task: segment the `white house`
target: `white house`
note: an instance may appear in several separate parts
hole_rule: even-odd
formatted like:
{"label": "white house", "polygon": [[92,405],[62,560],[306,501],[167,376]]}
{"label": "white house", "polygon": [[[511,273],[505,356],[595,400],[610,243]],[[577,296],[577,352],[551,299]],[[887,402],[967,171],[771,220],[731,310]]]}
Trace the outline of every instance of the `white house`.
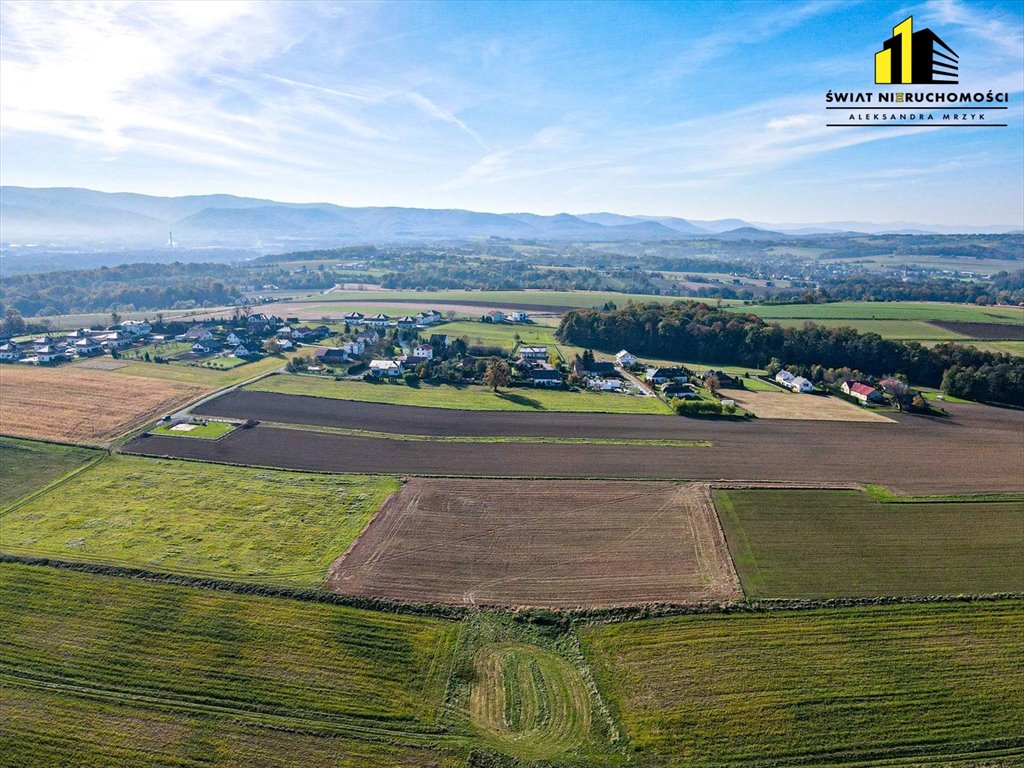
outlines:
{"label": "white house", "polygon": [[787,370],[780,370],[774,377],[777,383],[784,386],[788,386],[790,382],[796,377]]}
{"label": "white house", "polygon": [[238,345],[232,352],[233,356],[239,358],[246,359],[254,357],[258,357],[260,353],[258,344],[244,343]]}
{"label": "white house", "polygon": [[416,318],[418,324],[427,326],[439,323],[442,319],[441,314],[435,310],[428,310],[428,311],[418,314]]}
{"label": "white house", "polygon": [[800,393],[808,393],[813,392],[814,388],[813,383],[804,377],[796,376],[787,385],[792,391]]}
{"label": "white house", "polygon": [[46,345],[36,350],[35,349],[38,363],[43,364],[55,362],[60,360],[66,357],[64,349],[50,345]]}
{"label": "white house", "polygon": [[365,318],[364,322],[367,326],[375,328],[384,328],[390,323],[390,316],[380,313]]}
{"label": "white house", "polygon": [[121,329],[127,334],[136,338],[149,335],[152,329],[150,324],[144,320],[128,320],[121,323]]}
{"label": "white house", "polygon": [[507,318],[506,314],[500,310],[493,310],[480,317],[482,322],[501,323],[506,322]]}
{"label": "white house", "polygon": [[548,359],[548,348],[545,346],[535,346],[531,347],[520,347],[519,352],[520,358],[524,360],[541,360],[543,361]]}
{"label": "white house", "polygon": [[181,341],[186,341],[194,343],[199,342],[208,341],[213,338],[213,334],[209,330],[202,326],[197,325],[192,327],[184,334],[175,338]]}
{"label": "white house", "polygon": [[245,344],[248,340],[247,334],[239,331],[231,331],[226,338],[227,343],[232,346],[237,346]]}
{"label": "white house", "polygon": [[608,378],[590,378],[587,382],[588,388],[600,391],[622,391],[623,383],[622,379]]}
{"label": "white house", "polygon": [[361,325],[364,320],[364,314],[357,312],[352,312],[345,314],[343,319],[347,323],[357,325]]}
{"label": "white house", "polygon": [[339,348],[343,350],[346,355],[352,355],[356,356],[364,354],[365,348],[365,344],[361,341],[347,341],[341,344]]}
{"label": "white house", "polygon": [[132,340],[128,335],[121,331],[115,331],[104,335],[100,339],[101,345],[109,349],[120,349],[131,345]]}
{"label": "white house", "polygon": [[420,344],[412,349],[412,357],[422,360],[432,360],[433,356],[433,347],[428,344]]}
{"label": "white house", "polygon": [[397,319],[396,323],[398,327],[405,328],[413,328],[417,323],[417,319],[411,316],[404,316]]}
{"label": "white house", "polygon": [[624,349],[618,352],[615,357],[619,365],[625,368],[628,368],[636,364],[637,360],[636,356]]}
{"label": "white house", "polygon": [[518,310],[510,312],[509,318],[512,322],[517,323],[523,323],[528,322],[529,318],[527,311]]}
{"label": "white house", "polygon": [[74,352],[80,357],[87,357],[102,354],[103,350],[100,344],[90,338],[82,338],[74,343]]}
{"label": "white house", "polygon": [[369,367],[369,372],[371,376],[378,377],[396,377],[402,375],[402,366],[398,361],[392,360],[371,360]]}
{"label": "white house", "polygon": [[22,350],[15,344],[8,342],[0,346],[0,360],[11,361],[15,361],[20,359],[24,356]]}
{"label": "white house", "polygon": [[44,335],[32,341],[33,350],[37,352],[43,348],[52,346],[55,340],[50,335]]}

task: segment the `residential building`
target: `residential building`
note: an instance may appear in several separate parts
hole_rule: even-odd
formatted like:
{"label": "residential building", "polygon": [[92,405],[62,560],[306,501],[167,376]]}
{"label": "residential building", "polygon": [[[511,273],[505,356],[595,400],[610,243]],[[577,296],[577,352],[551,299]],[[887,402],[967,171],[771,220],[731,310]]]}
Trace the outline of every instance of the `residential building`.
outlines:
{"label": "residential building", "polygon": [[73,343],[74,352],[80,357],[89,357],[103,354],[103,348],[97,341],[91,338],[83,338]]}
{"label": "residential building", "polygon": [[16,361],[21,359],[25,355],[18,345],[8,341],[0,346],[0,360],[7,361]]}
{"label": "residential building", "polygon": [[529,321],[529,317],[527,311],[518,310],[517,311],[513,311],[509,314],[509,318],[511,322],[518,323],[525,323]]}
{"label": "residential building", "polygon": [[359,312],[352,312],[345,314],[343,320],[351,325],[362,325],[364,320],[364,315]]}
{"label": "residential building", "polygon": [[130,336],[137,338],[149,335],[152,330],[151,324],[144,320],[129,320],[121,323],[121,330]]}
{"label": "residential building", "polygon": [[372,377],[396,377],[401,375],[403,370],[400,362],[393,360],[386,360],[380,359],[371,361],[369,367],[369,372]]}
{"label": "residential building", "polygon": [[343,349],[331,347],[317,347],[315,354],[317,361],[326,364],[335,364],[348,361],[348,355]]}
{"label": "residential building", "polygon": [[620,350],[615,357],[619,365],[625,368],[629,368],[636,364],[637,360],[636,356],[626,350]]}
{"label": "residential building", "polygon": [[527,375],[531,382],[534,386],[551,387],[558,387],[562,386],[562,381],[560,373],[554,367],[547,363],[543,363],[531,369]]}
{"label": "residential building", "polygon": [[481,322],[500,323],[505,323],[507,319],[506,314],[500,310],[492,310],[480,317]]}
{"label": "residential building", "polygon": [[412,349],[412,357],[425,361],[433,360],[433,347],[429,344],[420,344]]}
{"label": "residential building", "polygon": [[534,346],[530,347],[519,347],[519,355],[522,360],[538,360],[545,361],[549,358],[548,349],[546,346]]}
{"label": "residential building", "polygon": [[48,364],[61,361],[66,359],[65,349],[54,345],[45,345],[35,350],[38,364]]}
{"label": "residential building", "polygon": [[375,328],[385,328],[389,323],[391,318],[387,315],[379,312],[378,314],[371,316],[365,318],[365,324],[370,327]]}
{"label": "residential building", "polygon": [[396,323],[398,327],[407,329],[416,327],[417,321],[415,317],[409,316],[404,316],[397,319]]}
{"label": "residential building", "polygon": [[685,383],[688,381],[688,377],[681,368],[675,367],[650,367],[646,369],[646,376],[649,383],[657,385],[668,382]]}

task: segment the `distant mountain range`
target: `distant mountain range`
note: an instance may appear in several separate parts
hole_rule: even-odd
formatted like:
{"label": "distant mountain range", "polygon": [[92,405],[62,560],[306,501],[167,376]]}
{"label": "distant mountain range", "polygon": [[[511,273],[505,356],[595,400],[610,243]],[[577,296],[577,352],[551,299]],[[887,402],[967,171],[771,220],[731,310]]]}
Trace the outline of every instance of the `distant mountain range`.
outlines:
{"label": "distant mountain range", "polygon": [[498,214],[461,210],[388,207],[344,207],[326,203],[298,204],[226,195],[162,197],[128,193],[108,193],[78,188],[33,188],[0,186],[0,238],[5,244],[101,242],[157,247],[166,242],[170,231],[177,242],[190,247],[235,246],[301,247],[358,242],[437,241],[496,237],[523,240],[611,242],[620,241],[662,241],[698,238],[765,239],[832,233],[904,233],[908,234],[997,233],[1021,231],[1013,226],[967,227],[921,225],[913,222],[877,223],[846,221],[811,224],[774,224],[736,219],[690,220],[675,217],[627,216],[611,213],[539,215],[527,213]]}

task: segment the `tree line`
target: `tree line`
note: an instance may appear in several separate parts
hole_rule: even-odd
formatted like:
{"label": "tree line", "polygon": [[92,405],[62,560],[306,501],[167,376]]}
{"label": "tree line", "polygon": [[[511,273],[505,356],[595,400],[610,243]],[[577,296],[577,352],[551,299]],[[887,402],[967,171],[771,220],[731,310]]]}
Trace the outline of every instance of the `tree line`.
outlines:
{"label": "tree line", "polygon": [[930,348],[915,342],[890,341],[874,333],[860,333],[850,327],[828,328],[808,323],[802,328],[784,328],[754,315],[715,308],[701,302],[678,302],[670,304],[641,303],[608,310],[575,309],[564,315],[556,335],[567,344],[613,352],[625,348],[635,353],[657,358],[703,360],[716,363],[764,368],[774,357],[786,364],[857,369],[876,377],[902,375],[920,386],[943,387],[951,394],[978,400],[1024,405],[1024,358],[981,351],[974,347],[945,342]]}

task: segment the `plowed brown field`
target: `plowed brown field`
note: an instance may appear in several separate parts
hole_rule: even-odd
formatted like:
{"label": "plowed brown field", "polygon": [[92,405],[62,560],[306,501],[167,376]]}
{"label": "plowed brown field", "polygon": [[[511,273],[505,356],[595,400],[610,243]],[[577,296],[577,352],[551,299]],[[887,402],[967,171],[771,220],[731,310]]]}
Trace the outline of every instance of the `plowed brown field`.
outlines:
{"label": "plowed brown field", "polygon": [[153,379],[121,376],[98,370],[65,365],[56,369],[26,365],[6,365],[0,368],[0,433],[21,437],[89,444],[103,444],[164,413],[184,404],[210,390],[200,387]]}
{"label": "plowed brown field", "polygon": [[683,603],[732,600],[742,595],[707,486],[696,484],[584,481],[523,481],[414,478],[387,502],[351,550],[331,567],[327,583],[335,592],[422,602],[555,607],[612,606],[661,601]]}

